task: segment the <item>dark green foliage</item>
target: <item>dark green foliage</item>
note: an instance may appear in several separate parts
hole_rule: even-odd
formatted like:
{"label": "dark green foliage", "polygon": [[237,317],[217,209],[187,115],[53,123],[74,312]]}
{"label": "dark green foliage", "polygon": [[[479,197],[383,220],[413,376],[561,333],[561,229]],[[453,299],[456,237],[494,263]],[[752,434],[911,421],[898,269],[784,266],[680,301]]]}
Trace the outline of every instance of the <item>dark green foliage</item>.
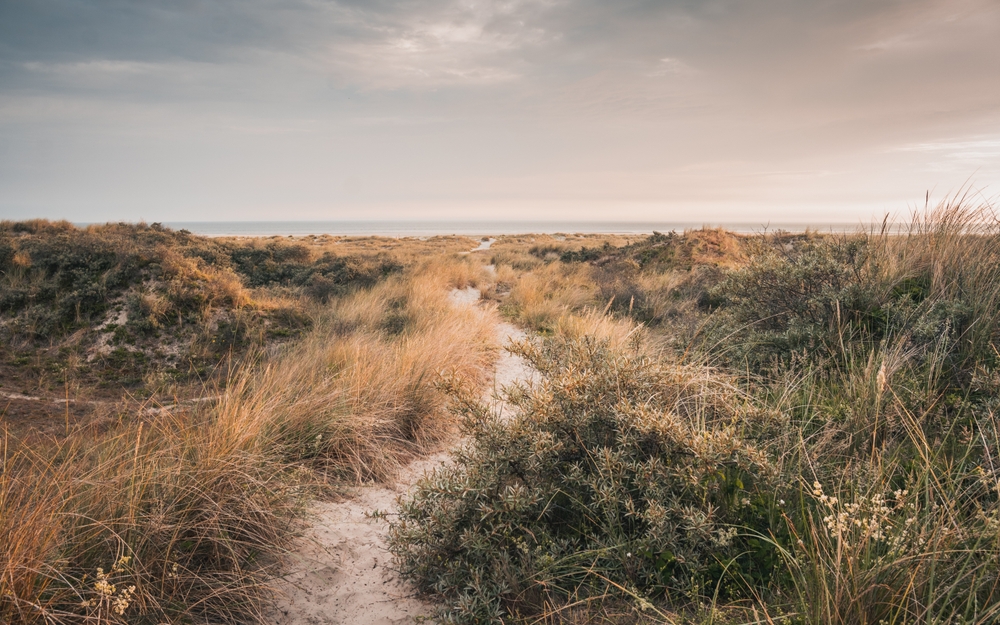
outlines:
{"label": "dark green foliage", "polygon": [[245,278],[248,286],[255,287],[277,284],[288,284],[300,280],[310,258],[309,249],[303,245],[288,244],[281,242],[269,242],[264,245],[241,246],[231,250],[230,254],[235,270]]}
{"label": "dark green foliage", "polygon": [[[948,376],[961,385],[968,381],[968,358],[992,360],[988,340],[975,345],[966,339],[976,317],[975,311],[982,310],[982,298],[996,287],[989,286],[984,292],[969,288],[980,269],[951,267],[949,272],[930,263],[923,266],[915,262],[899,275],[889,265],[884,240],[873,237],[851,236],[802,241],[792,248],[789,244],[763,246],[746,266],[731,273],[709,292],[708,302],[720,312],[715,318],[717,335],[729,337],[724,348],[733,363],[748,362],[758,368],[774,363],[790,363],[795,354],[804,354],[813,362],[846,364],[845,349],[866,351],[888,343],[903,345],[918,358],[934,352],[936,360],[945,349],[944,365]],[[997,328],[989,327],[998,312],[994,310],[978,320],[978,332],[992,338]],[[970,240],[969,245],[978,245],[983,241]]]}
{"label": "dark green foliage", "polygon": [[230,353],[239,352],[246,348],[249,344],[246,325],[237,320],[224,320],[219,322],[208,343],[207,347],[216,355],[223,355]]}
{"label": "dark green foliage", "polygon": [[598,248],[591,248],[583,247],[577,251],[569,250],[563,251],[560,255],[560,260],[565,263],[578,262],[591,262],[609,256],[615,249],[606,241],[603,246]]}
{"label": "dark green foliage", "polygon": [[678,255],[678,244],[681,238],[674,230],[665,235],[656,231],[645,241],[635,244],[633,248],[633,256],[641,267],[668,267],[674,264]]}
{"label": "dark green foliage", "polygon": [[793,327],[828,327],[840,315],[842,323],[860,324],[876,334],[884,333],[884,323],[877,323],[878,315],[872,311],[878,307],[871,273],[865,271],[865,247],[863,241],[856,239],[824,240],[809,244],[791,254],[771,249],[755,255],[747,267],[734,272],[714,290],[713,295],[741,322],[753,324],[756,329],[777,332]]}
{"label": "dark green foliage", "polygon": [[853,338],[870,342],[881,340],[887,329],[887,319],[872,275],[865,271],[865,248],[862,241],[853,240],[823,240],[808,243],[791,255],[782,247],[761,249],[747,266],[731,273],[708,293],[708,304],[723,311],[715,320],[722,323],[720,333],[732,334],[736,340],[727,345],[734,361],[746,359],[759,366],[803,349],[816,353],[818,349],[837,345],[845,332]]}
{"label": "dark green foliage", "polygon": [[566,251],[563,246],[550,244],[548,245],[536,245],[529,248],[528,253],[542,260],[550,260],[554,258],[558,258]]}
{"label": "dark green foliage", "polygon": [[324,302],[335,296],[344,294],[348,288],[370,286],[387,276],[403,269],[400,264],[385,256],[363,257],[342,257],[327,252],[314,261],[307,246],[275,242],[262,245],[232,247],[230,253],[235,271],[243,277],[248,287],[279,286],[305,287],[305,292],[316,299]]}
{"label": "dark green foliage", "polygon": [[744,431],[752,421],[738,411],[739,400],[728,385],[704,376],[702,369],[664,364],[631,351],[613,349],[605,342],[585,338],[548,340],[515,348],[544,376],[540,385],[515,387],[505,398],[521,412],[508,423],[487,406],[466,397],[459,402],[473,441],[456,455],[456,462],[424,480],[412,497],[402,503],[399,520],[391,527],[390,546],[404,574],[414,578],[423,590],[443,595],[451,620],[467,623],[495,623],[511,614],[526,615],[543,610],[545,603],[585,597],[622,597],[618,587],[661,600],[682,602],[704,596],[741,597],[768,583],[779,559],[757,534],[767,535],[771,522],[770,465]]}
{"label": "dark green foliage", "polygon": [[142,382],[141,375],[149,364],[149,358],[141,351],[128,349],[124,347],[117,347],[101,359],[101,363],[104,367],[100,374],[101,379],[107,384],[126,388],[135,387]]}

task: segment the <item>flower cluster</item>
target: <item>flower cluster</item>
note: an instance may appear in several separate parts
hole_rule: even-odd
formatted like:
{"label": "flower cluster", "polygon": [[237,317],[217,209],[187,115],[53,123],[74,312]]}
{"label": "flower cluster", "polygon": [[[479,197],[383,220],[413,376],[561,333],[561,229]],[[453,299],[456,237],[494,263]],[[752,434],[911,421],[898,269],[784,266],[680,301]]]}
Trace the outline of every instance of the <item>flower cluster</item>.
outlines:
{"label": "flower cluster", "polygon": [[123,615],[130,605],[137,587],[134,585],[130,585],[130,586],[122,590],[117,597],[114,597],[112,601],[112,611],[118,615]]}
{"label": "flower cluster", "polygon": [[[115,563],[109,571],[105,572],[104,567],[97,567],[96,572],[96,578],[92,585],[93,596],[82,601],[80,606],[97,613],[99,622],[103,622],[103,618],[109,612],[119,616],[123,616],[134,600],[137,586],[132,585],[119,589],[117,585],[112,581],[112,577],[124,572],[131,559],[129,556],[121,556]],[[85,583],[88,576],[84,575],[81,581]]]}
{"label": "flower cluster", "polygon": [[1000,496],[1000,471],[992,470],[988,470],[982,466],[977,466],[976,471],[982,484],[987,490],[994,491]]}
{"label": "flower cluster", "polygon": [[[837,497],[832,497],[825,494],[822,485],[814,480],[811,492],[815,499],[831,513],[822,518],[829,532],[844,540],[851,529],[859,532],[861,538],[876,541],[887,541],[889,532],[893,525],[894,515],[905,508],[908,490],[898,489],[892,492],[891,499],[880,493],[876,493],[868,497],[862,495],[852,502],[841,503]],[[915,516],[904,520],[904,534],[915,521]],[[902,534],[891,541],[896,547],[903,538]]]}

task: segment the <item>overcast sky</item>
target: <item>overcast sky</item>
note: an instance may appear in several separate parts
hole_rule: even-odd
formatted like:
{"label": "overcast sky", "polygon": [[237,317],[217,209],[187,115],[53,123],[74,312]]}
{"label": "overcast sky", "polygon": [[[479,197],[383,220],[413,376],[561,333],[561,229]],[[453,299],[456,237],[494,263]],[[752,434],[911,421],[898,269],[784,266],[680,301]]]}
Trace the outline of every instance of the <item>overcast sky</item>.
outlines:
{"label": "overcast sky", "polygon": [[429,218],[849,222],[923,204],[925,190],[939,197],[968,183],[987,198],[1000,197],[1000,0],[843,0],[479,1],[177,0],[164,1],[0,0],[0,217],[147,221]]}

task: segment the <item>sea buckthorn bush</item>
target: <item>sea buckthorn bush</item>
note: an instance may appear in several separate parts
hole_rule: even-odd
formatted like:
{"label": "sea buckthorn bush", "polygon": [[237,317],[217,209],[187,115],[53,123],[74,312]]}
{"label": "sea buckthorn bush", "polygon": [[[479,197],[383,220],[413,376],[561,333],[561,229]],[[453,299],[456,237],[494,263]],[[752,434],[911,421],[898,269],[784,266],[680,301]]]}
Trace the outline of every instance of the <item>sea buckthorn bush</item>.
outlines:
{"label": "sea buckthorn bush", "polygon": [[541,342],[525,342],[512,348],[541,374],[541,382],[512,386],[503,396],[517,414],[508,420],[491,405],[458,393],[458,409],[464,416],[470,438],[451,464],[425,479],[403,504],[390,532],[390,545],[403,573],[415,579],[423,590],[440,595],[447,604],[446,615],[455,622],[486,623],[544,611],[545,606],[573,600],[624,597],[685,602],[705,596],[741,597],[768,583],[780,562],[770,543],[755,539],[770,532],[774,468],[752,435],[763,430],[767,418],[746,413],[741,396],[727,380],[702,367],[670,364],[595,338],[558,336]]}

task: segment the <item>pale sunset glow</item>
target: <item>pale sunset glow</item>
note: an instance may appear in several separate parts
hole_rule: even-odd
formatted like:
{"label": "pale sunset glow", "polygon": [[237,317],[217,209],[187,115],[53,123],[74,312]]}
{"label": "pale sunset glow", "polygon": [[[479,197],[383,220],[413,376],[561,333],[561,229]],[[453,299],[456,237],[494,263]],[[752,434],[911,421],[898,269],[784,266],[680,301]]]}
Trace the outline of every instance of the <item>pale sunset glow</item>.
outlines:
{"label": "pale sunset glow", "polygon": [[1000,195],[1000,4],[992,0],[838,1],[636,1],[518,0],[503,2],[424,0],[405,2],[223,0],[141,3],[111,1],[5,0],[0,2],[0,218],[47,217],[76,221],[393,220],[542,220],[853,223],[908,209],[967,187],[989,201]]}

